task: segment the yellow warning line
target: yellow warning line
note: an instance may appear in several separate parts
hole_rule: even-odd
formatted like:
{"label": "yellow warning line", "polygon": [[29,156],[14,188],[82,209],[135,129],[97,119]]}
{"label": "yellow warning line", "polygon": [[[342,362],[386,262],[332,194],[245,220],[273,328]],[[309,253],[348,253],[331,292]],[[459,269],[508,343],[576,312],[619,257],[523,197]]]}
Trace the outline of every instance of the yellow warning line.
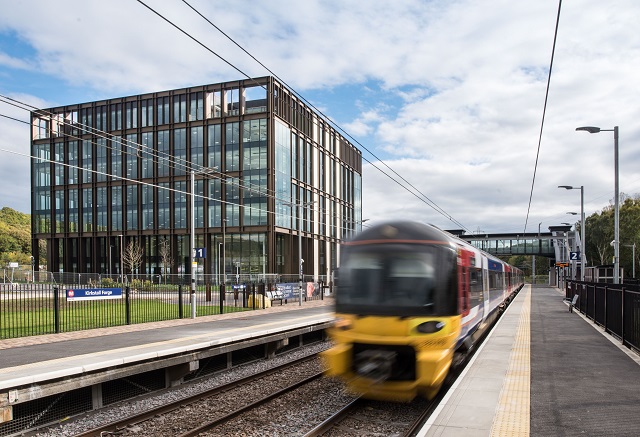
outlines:
{"label": "yellow warning line", "polygon": [[523,305],[514,343],[510,357],[509,366],[501,392],[491,431],[491,436],[514,436],[525,437],[530,435],[530,377],[531,373],[530,362],[530,320],[531,298],[531,287],[527,287],[525,299]]}

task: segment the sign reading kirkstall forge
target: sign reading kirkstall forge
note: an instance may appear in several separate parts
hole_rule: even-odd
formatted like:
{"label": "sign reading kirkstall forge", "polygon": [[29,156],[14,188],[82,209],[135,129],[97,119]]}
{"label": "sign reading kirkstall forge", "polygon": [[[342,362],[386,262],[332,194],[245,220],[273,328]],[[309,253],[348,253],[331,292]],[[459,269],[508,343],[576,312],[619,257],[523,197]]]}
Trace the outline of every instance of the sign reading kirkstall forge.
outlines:
{"label": "sign reading kirkstall forge", "polygon": [[91,288],[89,289],[67,289],[66,292],[67,301],[95,300],[114,299],[122,299],[122,288]]}

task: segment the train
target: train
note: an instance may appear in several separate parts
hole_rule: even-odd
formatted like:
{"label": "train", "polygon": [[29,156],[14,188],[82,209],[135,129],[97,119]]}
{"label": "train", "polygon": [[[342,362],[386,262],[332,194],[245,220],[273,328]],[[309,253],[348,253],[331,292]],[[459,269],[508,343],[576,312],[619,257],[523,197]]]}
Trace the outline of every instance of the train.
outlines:
{"label": "train", "polygon": [[342,245],[336,283],[334,324],[326,331],[333,345],[321,354],[325,367],[325,376],[338,378],[344,381],[348,390],[367,399],[408,402],[419,396],[430,399],[436,396],[452,366],[463,361],[477,343],[480,336],[492,323],[524,284],[521,270],[432,225],[410,221],[394,221],[369,227]]}

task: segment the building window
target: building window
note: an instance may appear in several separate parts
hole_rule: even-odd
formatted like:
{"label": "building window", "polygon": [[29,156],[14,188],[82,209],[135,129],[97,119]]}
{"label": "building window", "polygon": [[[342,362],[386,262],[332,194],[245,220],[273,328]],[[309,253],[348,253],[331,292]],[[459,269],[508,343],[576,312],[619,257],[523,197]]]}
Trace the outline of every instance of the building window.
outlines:
{"label": "building window", "polygon": [[220,200],[222,199],[221,188],[222,183],[220,179],[210,179],[208,189],[209,195],[208,222],[208,227],[222,227],[222,222],[221,217],[222,211],[221,206],[222,204]]}
{"label": "building window", "polygon": [[138,111],[137,102],[125,102],[125,123],[126,129],[132,129],[138,127]]}
{"label": "building window", "polygon": [[114,131],[115,130],[122,130],[122,104],[118,103],[119,104],[110,104],[110,122],[111,120],[110,130]]}
{"label": "building window", "polygon": [[179,229],[187,229],[187,203],[186,182],[182,181],[175,181],[174,184],[174,204],[173,202],[174,210],[174,228]]}
{"label": "building window", "polygon": [[170,166],[170,133],[167,129],[162,131],[158,131],[157,136],[157,151],[158,173],[159,177],[169,176]]}
{"label": "building window", "polygon": [[64,233],[66,220],[65,219],[65,191],[59,190],[55,192],[55,233]]}
{"label": "building window", "polygon": [[207,153],[208,153],[207,165],[210,167],[218,167],[219,170],[222,171],[221,153],[222,149],[221,140],[221,125],[218,124],[214,125],[209,125],[208,128]]}
{"label": "building window", "polygon": [[82,211],[82,216],[83,232],[89,232],[93,231],[93,212],[92,189],[90,188],[86,188],[82,190],[82,200],[83,204]]}
{"label": "building window", "polygon": [[226,212],[227,226],[240,226],[240,207],[239,203],[240,199],[240,190],[239,186],[240,180],[237,178],[230,178],[226,180],[225,186]]}
{"label": "building window", "polygon": [[242,139],[243,157],[242,161],[244,170],[267,169],[267,123],[266,119],[243,121],[243,135]]}
{"label": "building window", "polygon": [[226,123],[225,150],[225,170],[228,172],[241,170],[239,161],[240,155],[240,122]]}
{"label": "building window", "polygon": [[118,136],[114,136],[111,141],[111,174],[114,176],[122,176],[122,139]]}
{"label": "building window", "polygon": [[267,111],[267,92],[266,87],[260,86],[253,87],[248,87],[244,89],[245,101],[245,114],[259,113]]}
{"label": "building window", "polygon": [[185,94],[181,94],[173,96],[173,119],[174,123],[187,122],[187,103]]}
{"label": "building window", "polygon": [[65,170],[64,161],[65,163],[64,143],[56,142],[54,145],[54,185],[63,185],[65,182],[64,176]]}
{"label": "building window", "polygon": [[178,176],[186,174],[187,158],[187,132],[185,128],[175,129],[174,132],[174,153],[173,151],[174,163],[173,167],[174,169],[174,175]]}
{"label": "building window", "polygon": [[154,175],[153,142],[153,132],[142,132],[141,151],[141,178],[152,178]]}
{"label": "building window", "polygon": [[91,183],[93,179],[93,165],[92,158],[94,154],[93,151],[93,143],[89,140],[82,140],[82,169],[83,167],[82,176],[82,183]]}
{"label": "building window", "polygon": [[154,187],[149,185],[142,185],[142,230],[149,230],[154,228]]}
{"label": "building window", "polygon": [[138,158],[141,154],[141,150],[138,141],[137,134],[128,134],[126,137],[125,149],[127,168],[127,178],[132,179],[136,179],[138,176]]}
{"label": "building window", "polygon": [[96,107],[96,129],[99,131],[106,131],[108,130],[107,121],[107,109],[106,105],[101,105]]}
{"label": "building window", "polygon": [[238,87],[233,89],[224,91],[224,96],[225,96],[224,100],[226,107],[226,116],[232,116],[239,115],[239,91]]}
{"label": "building window", "polygon": [[158,125],[168,124],[170,123],[169,104],[169,97],[159,97],[156,99],[157,105],[157,116],[158,120],[157,121]]}
{"label": "building window", "polygon": [[158,184],[158,229],[169,229],[171,225],[170,206],[170,197],[171,193],[168,182],[162,182]]}
{"label": "building window", "polygon": [[153,99],[145,99],[141,101],[141,127],[146,127],[154,125],[153,114],[154,116],[154,110]]}
{"label": "building window", "polygon": [[199,120],[203,120],[204,116],[204,103],[203,92],[190,93],[190,104],[189,119],[190,121]]}
{"label": "building window", "polygon": [[99,183],[107,180],[107,150],[107,140],[101,137],[96,139],[96,179]]}
{"label": "building window", "polygon": [[138,185],[130,185],[126,187],[126,193],[127,201],[126,208],[127,214],[126,218],[127,224],[127,230],[134,230],[138,229]]}
{"label": "building window", "polygon": [[96,231],[103,232],[108,230],[108,218],[107,214],[109,202],[107,195],[107,187],[98,187],[96,190]]}
{"label": "building window", "polygon": [[195,226],[199,228],[203,228],[205,223],[204,210],[205,201],[204,200],[205,192],[204,194],[205,180],[195,180],[195,201],[194,205],[195,209]]}
{"label": "building window", "polygon": [[69,141],[68,146],[68,150],[67,157],[68,155],[67,163],[69,164],[68,171],[68,184],[75,184],[79,183],[78,176],[78,141]]}
{"label": "building window", "polygon": [[204,166],[204,148],[203,127],[201,126],[191,128],[191,168],[196,170]]}
{"label": "building window", "polygon": [[115,186],[111,188],[111,227],[112,231],[120,231],[123,229],[122,224],[123,199],[121,186]]}
{"label": "building window", "polygon": [[78,232],[79,208],[78,189],[69,189],[68,192],[68,227],[67,231],[73,233]]}
{"label": "building window", "polygon": [[222,115],[222,100],[220,91],[215,91],[207,93],[206,101],[208,110],[207,114],[207,118],[220,118]]}

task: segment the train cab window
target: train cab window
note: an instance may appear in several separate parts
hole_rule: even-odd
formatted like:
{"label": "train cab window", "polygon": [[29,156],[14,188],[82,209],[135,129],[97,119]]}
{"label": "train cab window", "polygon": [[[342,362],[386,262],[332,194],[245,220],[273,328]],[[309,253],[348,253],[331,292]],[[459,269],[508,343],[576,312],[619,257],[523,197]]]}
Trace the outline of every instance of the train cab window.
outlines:
{"label": "train cab window", "polygon": [[336,310],[364,314],[393,314],[398,315],[455,314],[457,310],[457,295],[456,254],[453,250],[439,246],[423,246],[417,251],[415,246],[399,245],[377,245],[364,248],[348,248],[344,251],[340,269],[340,279],[336,296]]}

